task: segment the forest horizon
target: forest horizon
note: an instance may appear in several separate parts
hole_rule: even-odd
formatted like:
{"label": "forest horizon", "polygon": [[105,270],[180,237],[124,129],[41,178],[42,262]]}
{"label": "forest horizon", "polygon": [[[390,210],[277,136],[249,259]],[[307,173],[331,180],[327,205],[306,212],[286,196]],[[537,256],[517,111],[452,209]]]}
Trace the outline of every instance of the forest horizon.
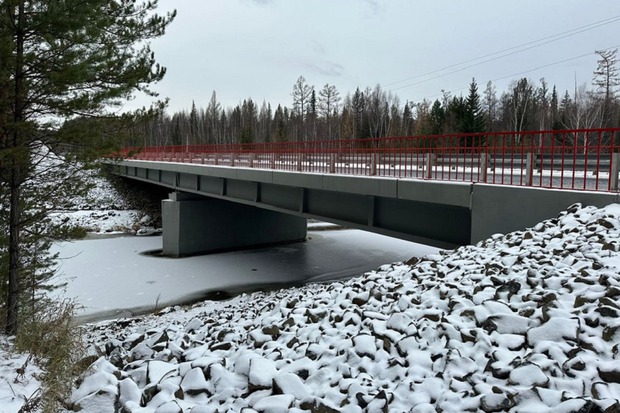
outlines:
{"label": "forest horizon", "polygon": [[237,105],[224,108],[218,100],[215,90],[206,106],[193,102],[191,109],[168,114],[162,109],[148,120],[137,125],[133,130],[131,144],[137,146],[220,144],[379,138],[391,136],[417,136],[462,133],[600,128],[620,126],[620,103],[616,90],[620,83],[617,61],[617,49],[596,52],[599,58],[590,84],[575,85],[574,90],[560,91],[544,78],[537,82],[525,77],[513,80],[507,90],[499,92],[490,80],[481,92],[475,78],[471,81],[467,95],[453,95],[442,90],[441,99],[402,103],[398,95],[378,85],[341,94],[334,85],[326,84],[318,89],[300,76],[292,87],[290,106],[262,101],[260,105],[248,97]]}

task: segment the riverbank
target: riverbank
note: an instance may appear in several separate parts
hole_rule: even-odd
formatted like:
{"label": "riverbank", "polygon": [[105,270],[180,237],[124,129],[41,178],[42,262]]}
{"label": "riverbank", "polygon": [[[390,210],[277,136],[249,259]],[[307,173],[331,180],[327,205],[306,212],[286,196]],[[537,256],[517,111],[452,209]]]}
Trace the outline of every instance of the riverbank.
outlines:
{"label": "riverbank", "polygon": [[224,302],[206,302],[189,307],[168,308],[155,315],[88,325],[84,331],[92,355],[97,358],[73,394],[74,410],[85,412],[114,411],[118,406],[129,412],[205,412],[228,411],[261,412],[455,412],[474,411],[497,412],[616,412],[620,407],[619,295],[620,291],[620,206],[612,205],[602,209],[573,207],[555,220],[548,220],[530,229],[410,262],[390,264],[351,280],[243,295]]}

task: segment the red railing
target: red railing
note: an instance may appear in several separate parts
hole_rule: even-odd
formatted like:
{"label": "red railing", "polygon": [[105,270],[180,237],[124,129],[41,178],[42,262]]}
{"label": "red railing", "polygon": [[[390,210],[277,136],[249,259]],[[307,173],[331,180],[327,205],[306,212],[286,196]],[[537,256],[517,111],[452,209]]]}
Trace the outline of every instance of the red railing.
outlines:
{"label": "red railing", "polygon": [[604,191],[618,191],[618,170],[620,159],[620,128],[550,131],[511,132],[380,138],[373,139],[214,145],[196,145],[125,148],[123,156],[132,159],[279,170],[305,172],[488,183],[549,188]]}

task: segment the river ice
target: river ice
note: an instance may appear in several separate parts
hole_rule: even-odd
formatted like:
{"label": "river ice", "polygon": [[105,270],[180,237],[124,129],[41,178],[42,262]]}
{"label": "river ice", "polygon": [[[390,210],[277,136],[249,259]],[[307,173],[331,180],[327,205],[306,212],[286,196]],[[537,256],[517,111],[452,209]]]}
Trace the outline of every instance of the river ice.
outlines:
{"label": "river ice", "polygon": [[167,258],[147,253],[161,249],[162,241],[160,236],[132,237],[119,237],[85,240],[54,245],[52,252],[60,253],[61,263],[55,283],[67,283],[66,290],[57,292],[68,298],[75,298],[82,307],[78,313],[82,319],[91,319],[125,316],[198,299],[213,291],[239,292],[269,286],[297,285],[311,281],[323,281],[350,277],[376,268],[386,262],[403,261],[415,256],[419,257],[439,250],[431,247],[356,230],[331,230],[327,231],[310,231],[306,242],[239,251],[181,258]]}

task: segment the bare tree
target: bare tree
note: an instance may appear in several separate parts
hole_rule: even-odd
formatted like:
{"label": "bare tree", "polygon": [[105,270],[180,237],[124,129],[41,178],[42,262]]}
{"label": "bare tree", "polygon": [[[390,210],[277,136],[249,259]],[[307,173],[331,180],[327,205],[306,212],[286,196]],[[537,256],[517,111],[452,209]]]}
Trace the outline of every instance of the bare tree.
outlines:
{"label": "bare tree", "polygon": [[[571,104],[567,109],[565,116],[566,124],[566,129],[586,129],[600,126],[601,113],[602,107],[601,102],[592,91],[588,91],[585,83],[575,89],[574,96]],[[573,136],[574,144],[583,147],[584,153],[588,145],[588,133]]]}
{"label": "bare tree", "polygon": [[332,118],[339,109],[339,104],[341,99],[337,90],[335,86],[327,84],[326,83],[319,93],[319,106],[320,114],[324,117],[328,132],[327,135],[328,139],[332,139]]}
{"label": "bare tree", "polygon": [[497,124],[498,110],[498,101],[496,93],[496,89],[492,82],[489,81],[483,94],[482,106],[485,116],[485,122],[488,131],[495,131],[495,125]]}
{"label": "bare tree", "polygon": [[309,86],[303,76],[300,76],[297,80],[293,88],[293,93],[292,91],[294,113],[300,121],[300,134],[302,140],[306,140],[305,121],[309,106],[313,90],[313,87]]}
{"label": "bare tree", "polygon": [[615,89],[620,83],[620,75],[618,72],[616,55],[618,48],[611,50],[597,50],[595,53],[600,56],[597,68],[594,72],[593,85],[597,87],[597,91],[602,97],[602,108],[601,112],[602,118],[602,127],[607,127],[612,124],[612,102],[615,98]]}
{"label": "bare tree", "polygon": [[[534,93],[534,86],[527,78],[523,78],[515,82],[511,82],[511,92],[502,94],[502,101],[505,123],[505,127],[511,131],[517,132],[526,130],[532,128],[531,123],[533,121]],[[514,144],[521,144],[518,134]]]}
{"label": "bare tree", "polygon": [[388,100],[392,99],[391,93],[387,93],[377,84],[372,91],[368,90],[364,94],[369,97],[366,102],[366,109],[369,127],[370,137],[375,138],[385,136],[387,130],[389,117],[389,105]]}

